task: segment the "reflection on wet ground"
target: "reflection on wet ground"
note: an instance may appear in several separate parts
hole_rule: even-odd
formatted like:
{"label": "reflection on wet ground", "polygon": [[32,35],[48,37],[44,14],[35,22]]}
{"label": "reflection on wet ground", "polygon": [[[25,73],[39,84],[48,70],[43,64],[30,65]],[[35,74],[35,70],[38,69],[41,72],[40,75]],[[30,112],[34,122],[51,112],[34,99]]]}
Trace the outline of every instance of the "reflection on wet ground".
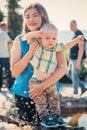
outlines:
{"label": "reflection on wet ground", "polygon": [[69,125],[74,126],[84,127],[87,128],[87,112],[82,112],[84,113],[77,113],[72,115],[72,116],[65,118],[64,119]]}
{"label": "reflection on wet ground", "polygon": [[78,126],[85,126],[83,127],[87,128],[87,113],[83,113],[85,114],[82,114],[78,121]]}
{"label": "reflection on wet ground", "polygon": [[[81,110],[76,107],[76,108],[74,111],[73,109],[68,111],[67,109],[67,113],[66,111],[64,114],[62,110],[62,114],[64,118],[64,119],[69,125],[74,126],[84,127],[87,128],[87,90],[80,98],[80,95],[77,100],[77,96],[75,100],[75,97],[73,95],[73,89],[72,84],[60,84],[60,94],[64,97],[66,98],[67,96],[70,100],[72,97],[72,101],[74,97],[75,101],[74,102],[76,102],[78,100],[80,100],[80,102],[83,100],[85,100],[85,106],[84,108],[82,103],[82,105],[83,109],[81,109]],[[81,92],[79,88],[79,96],[80,94]],[[87,83],[85,83],[86,85],[87,88]],[[69,104],[70,106],[70,101]],[[78,103],[77,105],[79,105]],[[75,109],[75,106],[74,107]]]}

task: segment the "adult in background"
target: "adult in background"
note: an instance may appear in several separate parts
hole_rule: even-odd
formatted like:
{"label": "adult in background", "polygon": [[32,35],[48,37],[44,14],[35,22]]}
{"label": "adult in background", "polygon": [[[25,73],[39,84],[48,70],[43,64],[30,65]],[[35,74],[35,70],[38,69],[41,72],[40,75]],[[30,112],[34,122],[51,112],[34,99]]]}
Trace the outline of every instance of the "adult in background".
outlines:
{"label": "adult in background", "polygon": [[[74,92],[74,96],[77,97],[78,97],[78,87],[82,88],[81,89],[81,96],[85,91],[86,93],[87,89],[84,84],[79,78],[80,70],[84,61],[84,60],[86,57],[84,49],[84,42],[81,42],[79,45],[78,42],[75,46],[70,49],[70,61],[69,66],[71,70],[71,75],[73,82]],[[79,30],[77,26],[77,22],[74,20],[73,19],[70,23],[70,28],[72,32],[73,30],[74,34],[72,39],[76,38],[78,35],[83,35],[83,33]]]}
{"label": "adult in background", "polygon": [[[42,5],[38,3],[35,3],[28,6],[27,7],[24,11],[24,21],[23,34],[20,35],[15,38],[12,49],[11,54],[11,69],[12,73],[15,77],[16,79],[14,84],[12,88],[10,89],[15,93],[16,103],[16,107],[18,108],[18,112],[19,118],[29,122],[31,121],[35,121],[35,117],[36,113],[35,105],[33,101],[30,96],[29,91],[28,83],[30,79],[32,76],[33,72],[33,68],[31,64],[29,63],[33,56],[36,50],[39,47],[36,41],[31,44],[22,38],[24,38],[24,36],[27,36],[27,33],[31,33],[32,31],[36,31],[40,29],[42,25],[46,24],[44,23],[49,23],[49,19],[47,13],[45,9]],[[40,95],[42,93],[44,86],[47,87],[48,87],[53,84],[59,79],[66,73],[66,61],[64,56],[62,52],[57,55],[57,60],[59,64],[63,66],[64,67],[57,67],[57,69],[48,79],[44,81],[40,84],[35,86],[39,88],[39,90],[37,93],[37,95]]]}
{"label": "adult in background", "polygon": [[12,44],[12,41],[8,34],[7,35],[8,28],[7,24],[3,21],[1,22],[0,23],[0,91],[1,89],[3,84],[2,80],[3,82],[3,66],[5,69],[7,81],[8,86],[7,86],[10,90],[10,88],[12,85],[13,84],[12,79],[10,68],[10,64],[9,59],[10,55],[8,49],[8,44]]}

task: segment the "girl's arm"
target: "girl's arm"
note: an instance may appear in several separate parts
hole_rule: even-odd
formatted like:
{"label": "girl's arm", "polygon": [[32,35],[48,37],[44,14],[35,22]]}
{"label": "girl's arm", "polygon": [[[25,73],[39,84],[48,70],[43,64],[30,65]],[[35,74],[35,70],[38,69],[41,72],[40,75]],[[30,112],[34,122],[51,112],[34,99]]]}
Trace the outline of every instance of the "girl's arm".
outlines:
{"label": "girl's arm", "polygon": [[23,58],[21,58],[22,52],[20,44],[19,38],[16,38],[13,43],[12,49],[11,52],[11,71],[13,76],[15,77],[22,73],[24,71],[32,57],[36,50],[38,46],[39,45],[35,43],[35,42],[30,45],[30,49],[29,50]]}
{"label": "girl's arm", "polygon": [[32,87],[30,91],[30,95],[32,96],[32,99],[36,100],[42,92],[50,86],[55,83],[59,80],[66,74],[67,70],[67,63],[64,55],[63,52],[59,52],[61,53],[57,53],[57,56],[58,66],[54,73],[48,78],[41,83],[37,85],[32,85]]}
{"label": "girl's arm", "polygon": [[78,37],[71,41],[65,44],[64,49],[64,50],[68,50],[77,44],[83,41],[84,39],[83,35],[79,35]]}

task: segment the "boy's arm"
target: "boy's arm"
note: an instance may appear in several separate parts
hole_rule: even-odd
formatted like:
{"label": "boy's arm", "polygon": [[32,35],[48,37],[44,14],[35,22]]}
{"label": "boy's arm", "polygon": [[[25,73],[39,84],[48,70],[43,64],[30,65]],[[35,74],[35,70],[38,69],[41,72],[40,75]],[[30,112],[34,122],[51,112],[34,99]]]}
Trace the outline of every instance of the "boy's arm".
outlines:
{"label": "boy's arm", "polygon": [[35,37],[31,39],[30,43],[31,43],[36,41],[39,45],[40,47],[42,44],[41,40],[38,36],[38,38]]}
{"label": "boy's arm", "polygon": [[84,39],[85,38],[81,35],[78,36],[78,37],[69,42],[65,44],[64,50],[69,50],[70,49],[77,44],[82,42]]}
{"label": "boy's arm", "polygon": [[41,36],[41,31],[32,31],[34,32],[29,32],[25,34],[24,33],[23,40],[29,41],[28,42],[30,43],[32,38],[37,38]]}

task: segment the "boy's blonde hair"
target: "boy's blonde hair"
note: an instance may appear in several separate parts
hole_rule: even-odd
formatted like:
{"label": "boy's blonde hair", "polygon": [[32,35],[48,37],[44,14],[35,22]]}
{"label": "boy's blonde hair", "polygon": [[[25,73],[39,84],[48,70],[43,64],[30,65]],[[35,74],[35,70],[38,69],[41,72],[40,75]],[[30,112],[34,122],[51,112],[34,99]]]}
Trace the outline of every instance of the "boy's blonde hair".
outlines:
{"label": "boy's blonde hair", "polygon": [[54,24],[50,23],[48,23],[44,24],[41,28],[43,30],[47,32],[50,32],[48,31],[53,32],[51,31],[58,33],[58,29],[57,28]]}

